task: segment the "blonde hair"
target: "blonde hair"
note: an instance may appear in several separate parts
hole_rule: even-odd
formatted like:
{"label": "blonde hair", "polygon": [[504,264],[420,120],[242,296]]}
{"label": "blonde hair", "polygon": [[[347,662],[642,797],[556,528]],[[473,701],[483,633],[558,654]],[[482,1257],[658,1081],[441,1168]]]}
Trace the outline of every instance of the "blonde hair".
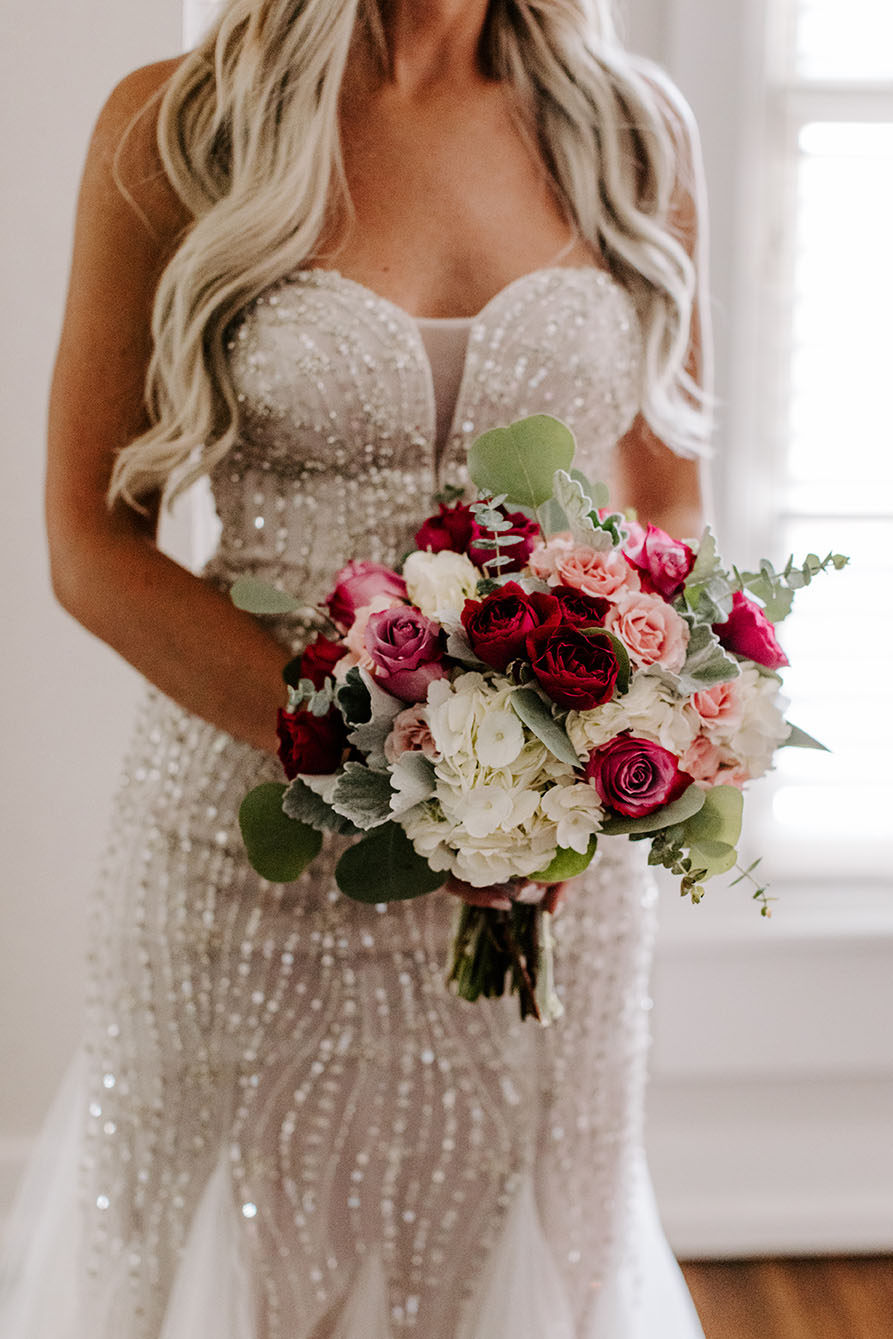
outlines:
{"label": "blonde hair", "polygon": [[[339,142],[339,94],[352,43],[361,24],[388,71],[384,0],[229,0],[200,42],[179,65],[160,97],[156,140],[166,176],[194,221],[160,277],[152,318],[153,351],[147,374],[146,401],[152,426],[117,455],[108,497],[130,501],[161,491],[171,498],[222,460],[239,434],[238,406],[226,359],[227,329],[243,308],[271,284],[300,267],[334,228],[349,226],[351,213]],[[537,137],[560,198],[583,238],[599,251],[636,301],[645,334],[645,372],[642,411],[653,433],[682,454],[707,451],[710,426],[706,391],[686,368],[699,269],[673,219],[680,198],[697,198],[697,140],[686,105],[658,69],[627,55],[616,37],[608,0],[491,0],[481,46],[483,70],[513,86],[520,114]]]}

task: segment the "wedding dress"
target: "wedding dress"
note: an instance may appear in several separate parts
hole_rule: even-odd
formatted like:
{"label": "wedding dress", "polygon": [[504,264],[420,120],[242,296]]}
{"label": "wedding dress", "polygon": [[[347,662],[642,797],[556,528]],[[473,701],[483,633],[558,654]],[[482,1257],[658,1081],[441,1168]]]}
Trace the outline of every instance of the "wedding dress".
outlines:
{"label": "wedding dress", "polygon": [[[558,986],[567,1012],[551,1029],[519,1021],[515,999],[467,1004],[448,993],[443,973],[457,904],[448,894],[370,908],[339,895],[332,874],[342,838],[330,838],[313,868],[292,886],[267,885],[246,864],[235,819],[242,795],[261,779],[280,779],[279,764],[147,689],[125,767],[91,921],[87,1036],[53,1108],[11,1218],[0,1329],[3,1339],[438,1339],[698,1339],[702,1330],[659,1226],[641,1143],[655,893],[638,845],[608,840],[556,920]],[[223,532],[204,576],[224,590],[246,570],[302,595],[309,611],[270,623],[282,640],[299,649],[321,620],[311,607],[329,591],[334,572],[352,557],[397,563],[445,483],[463,484],[466,447],[481,430],[537,411],[559,415],[576,431],[579,465],[598,479],[641,402],[642,333],[628,292],[602,269],[553,266],[517,279],[468,322],[417,322],[397,306],[332,270],[294,272],[257,298],[233,325],[228,351],[242,413],[240,441],[211,478]]]}

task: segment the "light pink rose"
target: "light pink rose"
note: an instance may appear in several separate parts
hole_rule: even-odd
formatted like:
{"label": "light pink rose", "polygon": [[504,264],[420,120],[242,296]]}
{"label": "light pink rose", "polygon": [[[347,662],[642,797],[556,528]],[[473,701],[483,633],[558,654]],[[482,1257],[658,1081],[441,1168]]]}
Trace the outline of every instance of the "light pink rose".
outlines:
{"label": "light pink rose", "polygon": [[704,722],[704,729],[710,734],[730,734],[740,726],[743,718],[743,705],[737,680],[730,680],[697,692],[692,696],[691,703]]}
{"label": "light pink rose", "polygon": [[358,664],[370,672],[374,672],[374,663],[365,643],[366,628],[371,615],[399,606],[404,602],[394,597],[386,595],[378,595],[369,604],[356,608],[353,622],[343,641],[348,649],[348,654],[339,665],[341,672],[339,676],[342,680],[346,669]]}
{"label": "light pink rose", "polygon": [[557,556],[554,575],[548,578],[550,585],[565,585],[581,591],[590,596],[605,598],[615,601],[630,593],[640,591],[641,584],[638,574],[619,550],[597,551],[585,545],[574,545],[564,553]]}
{"label": "light pink rose", "polygon": [[352,561],[338,572],[335,579],[335,587],[325,601],[331,617],[339,628],[346,630],[352,626],[358,609],[369,604],[377,596],[385,595],[395,598],[406,599],[406,587],[403,578],[393,570],[381,564],[368,561]]}
{"label": "light pink rose", "polygon": [[558,533],[550,537],[548,541],[535,544],[528,558],[528,565],[533,575],[543,581],[547,581],[556,575],[556,564],[559,558],[567,554],[574,546],[574,541],[570,531]]}
{"label": "light pink rose", "polygon": [[635,664],[641,667],[656,664],[671,671],[679,671],[684,664],[690,634],[688,626],[678,613],[658,596],[642,592],[634,592],[623,597],[607,612],[604,626],[622,641]]}
{"label": "light pink rose", "polygon": [[696,781],[712,784],[721,766],[721,755],[719,747],[705,734],[701,733],[693,741],[680,760],[680,767]]}
{"label": "light pink rose", "polygon": [[401,711],[394,719],[391,732],[387,737],[384,744],[384,755],[390,763],[396,763],[405,751],[422,752],[434,762],[440,757],[422,706],[414,706]]}

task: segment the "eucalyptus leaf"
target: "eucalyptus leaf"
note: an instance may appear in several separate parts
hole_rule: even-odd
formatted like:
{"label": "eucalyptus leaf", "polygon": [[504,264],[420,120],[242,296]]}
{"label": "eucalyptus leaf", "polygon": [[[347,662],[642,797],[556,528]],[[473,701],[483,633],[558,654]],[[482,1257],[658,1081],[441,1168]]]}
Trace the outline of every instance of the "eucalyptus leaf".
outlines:
{"label": "eucalyptus leaf", "polygon": [[603,821],[601,831],[606,835],[622,835],[645,834],[658,831],[688,820],[703,807],[705,792],[692,784],[674,801],[651,814],[639,818],[622,816],[612,817]]}
{"label": "eucalyptus leaf", "polygon": [[279,615],[293,612],[304,607],[301,603],[285,592],[270,584],[248,575],[242,575],[234,582],[230,590],[230,598],[237,608],[257,615]]}
{"label": "eucalyptus leaf", "polygon": [[308,825],[318,831],[330,831],[342,835],[357,835],[360,830],[350,820],[335,812],[322,796],[312,789],[303,777],[296,777],[289,783],[282,801],[283,812],[290,818]]}
{"label": "eucalyptus leaf", "polygon": [[725,843],[714,841],[705,841],[690,845],[689,856],[693,868],[699,871],[699,881],[704,881],[727,872],[734,867],[737,859],[737,849]]}
{"label": "eucalyptus leaf", "polygon": [[575,447],[573,434],[565,424],[550,415],[535,415],[485,433],[474,442],[469,450],[468,467],[470,476],[475,485],[487,494],[504,493],[508,501],[521,505],[537,508],[553,495],[552,481],[556,469],[568,469],[572,463]]}
{"label": "eucalyptus leaf", "polygon": [[559,848],[551,862],[543,869],[530,876],[534,880],[544,882],[558,882],[575,877],[585,871],[593,860],[597,847],[597,837],[593,836],[585,853],[582,854],[571,848]]}
{"label": "eucalyptus leaf", "polygon": [[440,888],[446,880],[446,873],[433,871],[425,860],[417,853],[399,823],[387,822],[344,852],[336,868],[336,881],[341,891],[354,900],[369,904],[413,899]]}
{"label": "eucalyptus leaf", "polygon": [[363,830],[376,828],[390,819],[391,784],[389,773],[375,771],[359,763],[350,761],[345,764],[332,794],[331,804],[333,809]]}
{"label": "eucalyptus leaf", "polygon": [[240,829],[249,861],[258,874],[272,883],[288,883],[298,878],[320,851],[322,844],[322,834],[309,825],[289,818],[282,809],[286,785],[277,783],[264,783],[249,792],[242,801],[239,812]]}
{"label": "eucalyptus leaf", "polygon": [[735,786],[718,785],[703,792],[704,802],[697,812],[685,822],[684,844],[703,847],[704,843],[715,842],[724,844],[735,848],[740,837],[743,808],[743,796]]}
{"label": "eucalyptus leaf", "polygon": [[573,767],[580,767],[580,762],[562,724],[553,717],[550,707],[533,688],[518,688],[511,695],[509,700],[516,715],[549,750],[555,757]]}
{"label": "eucalyptus leaf", "polygon": [[794,747],[831,752],[826,746],[795,725],[791,724],[790,735],[782,742],[781,747]]}

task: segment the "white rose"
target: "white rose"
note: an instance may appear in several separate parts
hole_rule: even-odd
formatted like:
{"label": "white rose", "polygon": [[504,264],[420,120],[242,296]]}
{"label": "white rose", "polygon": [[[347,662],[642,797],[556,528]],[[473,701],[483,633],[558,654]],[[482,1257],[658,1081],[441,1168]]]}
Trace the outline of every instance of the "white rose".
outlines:
{"label": "white rose", "polygon": [[541,799],[541,809],[556,826],[557,845],[562,848],[574,850],[583,855],[588,849],[591,837],[600,830],[603,814],[603,808],[594,787],[586,783],[572,782],[571,784],[554,786],[545,792]]}
{"label": "white rose", "polygon": [[456,615],[462,610],[465,600],[475,594],[480,574],[466,555],[446,550],[436,553],[417,551],[409,555],[403,567],[403,574],[410,600],[429,618],[455,622]]}

